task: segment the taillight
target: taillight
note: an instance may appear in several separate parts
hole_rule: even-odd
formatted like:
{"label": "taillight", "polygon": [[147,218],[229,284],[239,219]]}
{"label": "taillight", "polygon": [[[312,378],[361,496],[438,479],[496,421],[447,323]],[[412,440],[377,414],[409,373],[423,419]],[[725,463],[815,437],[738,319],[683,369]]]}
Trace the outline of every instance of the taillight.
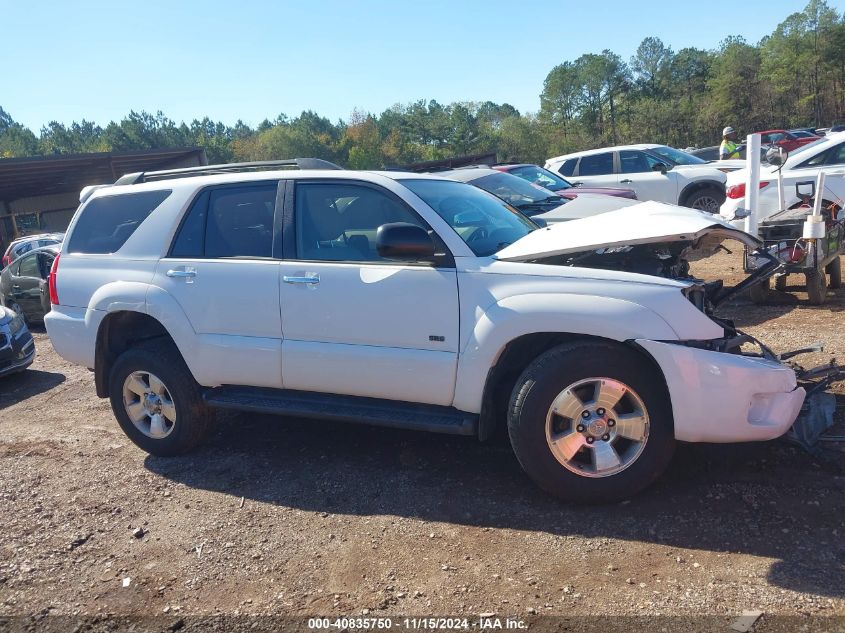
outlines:
{"label": "taillight", "polygon": [[57,285],[56,281],[58,267],[60,256],[61,255],[57,254],[52,264],[48,280],[49,297],[52,305],[59,305],[59,300],[57,290]]}
{"label": "taillight", "polygon": [[11,259],[9,255],[4,255],[2,261],[3,267],[7,267],[11,260]]}
{"label": "taillight", "polygon": [[[726,194],[728,198],[732,199],[736,199],[743,198],[746,192],[746,188],[745,183],[738,183],[740,184],[733,185],[727,188]],[[770,184],[769,181],[761,181],[759,184],[759,189],[763,189]]]}

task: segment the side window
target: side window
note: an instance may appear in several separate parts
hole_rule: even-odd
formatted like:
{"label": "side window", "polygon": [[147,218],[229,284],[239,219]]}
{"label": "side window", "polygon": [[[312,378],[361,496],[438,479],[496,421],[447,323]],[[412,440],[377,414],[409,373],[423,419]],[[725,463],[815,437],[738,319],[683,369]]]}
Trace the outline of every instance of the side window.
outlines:
{"label": "side window", "polygon": [[660,161],[640,151],[632,150],[624,150],[619,152],[620,164],[621,173],[641,173],[651,171],[653,166]]}
{"label": "side window", "polygon": [[596,154],[581,157],[579,168],[579,176],[607,175],[613,173],[613,154],[609,152],[608,153]]}
{"label": "side window", "polygon": [[71,253],[96,254],[110,254],[118,251],[146,218],[171,194],[171,190],[161,190],[106,196],[92,199],[84,208],[69,239],[67,251]]}
{"label": "side window", "polygon": [[277,185],[273,183],[214,189],[203,192],[189,209],[171,249],[170,257],[191,258],[272,257],[274,215]]}
{"label": "side window", "polygon": [[578,161],[577,157],[567,160],[560,166],[558,170],[562,175],[567,176],[572,176],[575,171],[575,167]]}
{"label": "side window", "polygon": [[339,183],[307,183],[296,185],[295,204],[297,254],[299,259],[322,261],[382,261],[376,250],[376,235],[378,227],[384,224],[398,222],[412,223],[427,228],[419,217],[406,206],[386,193],[363,185]]}
{"label": "side window", "polygon": [[186,215],[171,249],[170,256],[178,258],[202,258],[204,254],[206,220],[208,205],[209,192],[205,191],[196,199]]}
{"label": "side window", "polygon": [[840,165],[845,164],[845,144],[841,144],[838,146],[833,148],[827,152],[827,157],[826,164],[835,165]]}
{"label": "side window", "polygon": [[31,254],[33,255],[28,255],[22,258],[20,262],[18,275],[22,277],[29,277],[40,278],[40,271],[39,271],[37,254]]}
{"label": "side window", "polygon": [[798,166],[800,167],[810,167],[823,165],[827,163],[830,164],[836,164],[832,162],[834,157],[842,151],[845,144],[840,145],[819,153]]}

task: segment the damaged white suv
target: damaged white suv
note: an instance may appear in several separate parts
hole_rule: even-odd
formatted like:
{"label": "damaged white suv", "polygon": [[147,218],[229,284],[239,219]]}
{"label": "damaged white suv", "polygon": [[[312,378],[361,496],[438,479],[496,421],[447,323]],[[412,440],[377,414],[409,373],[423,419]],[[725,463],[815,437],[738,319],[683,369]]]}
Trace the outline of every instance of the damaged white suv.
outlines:
{"label": "damaged white suv", "polygon": [[110,398],[119,425],[140,448],[157,455],[178,455],[199,444],[217,407],[349,421],[489,438],[497,424],[506,424],[515,455],[531,478],[555,496],[586,502],[606,502],[631,496],[656,480],[669,462],[676,441],[721,442],[768,440],[784,434],[795,420],[805,396],[792,371],[761,345],[757,354],[740,350],[750,339],[711,315],[712,305],[732,290],[690,278],[686,258],[692,248],[713,248],[728,237],[753,246],[755,239],[710,215],[654,202],[542,229],[492,195],[464,183],[410,173],[331,170],[313,160],[297,160],[267,170],[267,165],[214,167],[123,176],[114,186],[85,190],[50,278],[51,311],[45,321],[54,347],[65,359],[94,369],[97,395]]}

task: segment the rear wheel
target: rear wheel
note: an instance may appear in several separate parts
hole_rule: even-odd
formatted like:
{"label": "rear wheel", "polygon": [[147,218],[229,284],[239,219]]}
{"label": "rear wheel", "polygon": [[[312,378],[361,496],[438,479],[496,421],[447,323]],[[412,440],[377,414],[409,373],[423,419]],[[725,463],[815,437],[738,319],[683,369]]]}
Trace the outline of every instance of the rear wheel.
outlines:
{"label": "rear wheel", "polygon": [[116,419],[128,437],[143,450],[154,455],[169,456],[187,452],[199,444],[205,436],[212,414],[202,399],[200,389],[173,343],[160,339],[142,344],[123,353],[115,362],[110,375],[110,400]]}
{"label": "rear wheel", "polygon": [[831,289],[837,289],[841,287],[842,281],[841,259],[838,256],[828,264],[825,269],[826,272],[829,276],[829,282],[828,287]]}
{"label": "rear wheel", "polygon": [[697,191],[690,195],[686,202],[685,206],[707,212],[713,214],[718,214],[722,203],[724,202],[724,196],[715,187],[707,187]]}
{"label": "rear wheel", "polygon": [[809,304],[814,305],[820,305],[826,302],[827,286],[827,279],[824,271],[818,270],[811,270],[805,274]]}
{"label": "rear wheel", "polygon": [[606,503],[628,498],[645,488],[660,476],[670,461],[674,448],[674,432],[670,402],[661,375],[636,352],[617,345],[584,341],[562,345],[543,354],[526,369],[515,385],[509,408],[508,430],[514,451],[524,470],[541,488],[562,499],[584,503]]}

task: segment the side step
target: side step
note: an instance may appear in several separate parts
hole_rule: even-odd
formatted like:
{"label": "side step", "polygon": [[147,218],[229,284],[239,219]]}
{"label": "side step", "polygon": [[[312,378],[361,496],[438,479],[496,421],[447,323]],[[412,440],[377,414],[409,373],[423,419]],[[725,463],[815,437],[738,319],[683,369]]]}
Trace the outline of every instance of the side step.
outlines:
{"label": "side step", "polygon": [[223,386],[206,391],[203,398],[210,407],[331,420],[459,435],[473,435],[477,433],[478,416],[449,407],[367,398],[298,391],[236,386]]}

